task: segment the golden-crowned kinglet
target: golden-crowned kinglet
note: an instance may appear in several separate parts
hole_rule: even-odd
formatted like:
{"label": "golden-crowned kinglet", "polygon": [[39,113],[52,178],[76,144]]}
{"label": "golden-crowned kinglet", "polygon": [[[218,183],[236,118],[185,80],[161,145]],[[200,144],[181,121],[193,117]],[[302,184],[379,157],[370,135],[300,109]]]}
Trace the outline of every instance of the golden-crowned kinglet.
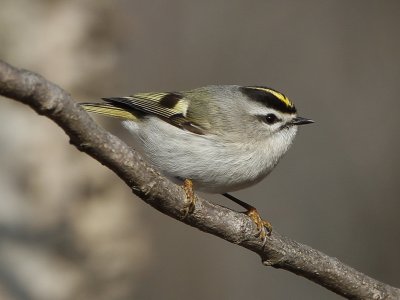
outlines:
{"label": "golden-crowned kinglet", "polygon": [[181,92],[141,93],[126,97],[104,98],[105,103],[81,103],[81,107],[90,112],[123,119],[123,124],[132,134],[139,151],[145,156],[152,165],[175,183],[183,183],[188,200],[188,210],[193,210],[195,199],[192,187],[197,190],[212,193],[220,193],[247,209],[247,213],[257,225],[261,236],[265,238],[265,227],[270,232],[272,228],[268,221],[262,221],[255,208],[226,193],[242,189],[257,183],[270,173],[281,157],[288,149],[296,134],[298,125],[312,123],[312,120],[298,117],[293,103],[283,94],[270,88],[258,86],[214,85]]}

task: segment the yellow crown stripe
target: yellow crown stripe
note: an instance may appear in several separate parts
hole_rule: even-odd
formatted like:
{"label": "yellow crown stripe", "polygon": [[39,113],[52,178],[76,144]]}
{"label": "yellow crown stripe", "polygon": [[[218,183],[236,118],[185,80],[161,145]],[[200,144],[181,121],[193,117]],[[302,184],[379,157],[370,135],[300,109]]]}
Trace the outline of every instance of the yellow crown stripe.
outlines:
{"label": "yellow crown stripe", "polygon": [[284,95],[283,94],[271,89],[259,87],[252,87],[250,88],[254,89],[270,93],[272,94],[287,106],[289,107],[293,107],[294,106],[292,102]]}

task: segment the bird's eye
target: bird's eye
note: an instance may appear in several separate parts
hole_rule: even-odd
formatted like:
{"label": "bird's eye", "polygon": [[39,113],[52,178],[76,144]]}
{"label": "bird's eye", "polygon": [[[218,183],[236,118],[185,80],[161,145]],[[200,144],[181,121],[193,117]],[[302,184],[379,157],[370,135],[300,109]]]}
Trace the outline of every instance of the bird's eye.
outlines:
{"label": "bird's eye", "polygon": [[267,114],[264,118],[264,122],[270,125],[271,125],[279,121],[278,117],[274,114]]}

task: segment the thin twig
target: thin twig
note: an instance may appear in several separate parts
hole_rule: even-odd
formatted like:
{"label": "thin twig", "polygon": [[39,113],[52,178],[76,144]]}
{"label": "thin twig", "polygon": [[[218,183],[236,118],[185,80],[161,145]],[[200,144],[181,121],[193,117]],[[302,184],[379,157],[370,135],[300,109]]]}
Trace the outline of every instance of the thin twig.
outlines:
{"label": "thin twig", "polygon": [[400,290],[371,278],[342,263],[338,260],[281,235],[275,230],[268,239],[264,248],[261,239],[256,237],[256,229],[252,221],[245,215],[211,203],[203,199],[198,199],[194,212],[183,220],[181,210],[184,204],[184,194],[182,189],[162,177],[155,171],[134,151],[123,142],[100,127],[90,118],[88,114],[79,108],[68,93],[39,75],[29,71],[18,69],[0,61],[0,94],[7,97],[26,104],[33,108],[36,112],[51,119],[61,127],[70,138],[70,142],[80,150],[88,154],[113,171],[144,201],[163,213],[203,231],[217,236],[234,244],[242,246],[258,254],[265,265],[287,270],[311,280],[342,296],[353,299],[400,299]]}

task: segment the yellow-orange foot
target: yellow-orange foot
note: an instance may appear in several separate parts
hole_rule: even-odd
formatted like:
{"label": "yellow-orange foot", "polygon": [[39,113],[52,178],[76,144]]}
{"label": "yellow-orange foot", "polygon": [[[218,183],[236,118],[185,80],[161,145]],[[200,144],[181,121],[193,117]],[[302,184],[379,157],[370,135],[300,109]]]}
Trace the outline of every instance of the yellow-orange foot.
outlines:
{"label": "yellow-orange foot", "polygon": [[266,236],[270,236],[272,231],[272,226],[270,222],[263,220],[262,219],[257,210],[253,207],[250,207],[247,212],[246,210],[246,215],[248,215],[256,225],[257,227],[258,232],[258,236],[264,241],[266,240]]}
{"label": "yellow-orange foot", "polygon": [[266,236],[270,236],[272,231],[272,226],[270,222],[261,219],[261,218],[258,212],[254,207],[227,193],[222,194],[222,195],[236,203],[245,208],[246,210],[245,214],[249,216],[254,223],[256,224],[258,231],[257,236],[259,236],[263,241],[265,244],[266,238]]}
{"label": "yellow-orange foot", "polygon": [[194,193],[193,186],[193,182],[189,179],[185,179],[184,182],[183,187],[186,197],[184,205],[184,208],[182,209],[182,213],[184,217],[184,218],[190,213],[192,213],[195,207],[195,204],[197,199]]}

